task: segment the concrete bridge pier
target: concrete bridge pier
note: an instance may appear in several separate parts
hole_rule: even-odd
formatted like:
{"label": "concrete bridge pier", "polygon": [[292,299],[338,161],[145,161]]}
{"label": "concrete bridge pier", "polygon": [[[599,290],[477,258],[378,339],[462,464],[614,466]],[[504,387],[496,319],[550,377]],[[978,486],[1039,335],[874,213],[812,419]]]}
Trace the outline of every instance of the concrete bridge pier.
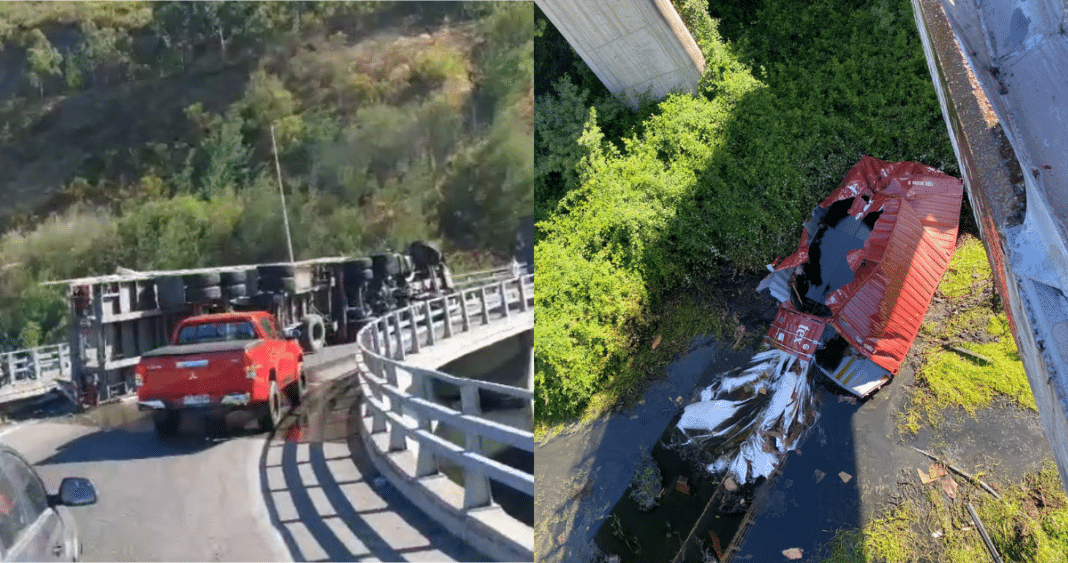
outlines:
{"label": "concrete bridge pier", "polygon": [[625,96],[632,106],[636,106],[640,95],[647,92],[655,99],[661,99],[674,90],[694,92],[705,66],[703,54],[669,0],[584,0],[578,3],[571,0],[536,0],[537,5],[602,82],[614,94]]}

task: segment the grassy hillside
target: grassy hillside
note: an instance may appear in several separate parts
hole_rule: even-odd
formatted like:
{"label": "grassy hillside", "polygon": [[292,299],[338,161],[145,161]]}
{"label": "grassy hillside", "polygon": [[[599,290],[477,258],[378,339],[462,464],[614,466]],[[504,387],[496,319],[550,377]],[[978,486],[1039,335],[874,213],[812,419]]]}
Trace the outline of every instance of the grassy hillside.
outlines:
{"label": "grassy hillside", "polygon": [[374,251],[425,238],[443,240],[460,262],[507,255],[519,221],[533,205],[533,7],[527,2],[4,2],[0,6],[0,228],[0,350],[55,339],[63,331],[62,305],[53,292],[35,286],[41,280],[111,272],[116,268],[174,268],[286,259],[285,240],[272,154],[271,127],[275,134],[297,258]]}
{"label": "grassy hillside", "polygon": [[649,375],[659,372],[634,358],[674,322],[660,314],[694,291],[717,284],[737,274],[758,272],[764,264],[795,249],[802,221],[864,153],[889,161],[918,160],[954,175],[958,172],[907,0],[879,1],[812,0],[803,2],[777,0],[712,2],[676,0],[676,5],[704,53],[707,64],[698,95],[674,95],[633,112],[613,101],[539,13],[534,65],[539,69],[535,143],[538,163],[535,187],[539,234],[535,258],[543,274],[537,298],[536,381],[539,420],[543,425],[597,413],[640,389]]}

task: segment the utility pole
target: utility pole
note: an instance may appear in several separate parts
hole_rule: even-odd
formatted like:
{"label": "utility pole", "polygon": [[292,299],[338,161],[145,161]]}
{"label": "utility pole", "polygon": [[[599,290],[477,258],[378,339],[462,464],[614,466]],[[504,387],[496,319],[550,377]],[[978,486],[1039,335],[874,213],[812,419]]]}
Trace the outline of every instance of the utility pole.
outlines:
{"label": "utility pole", "polygon": [[284,193],[282,184],[282,180],[273,123],[270,128],[271,133],[272,147],[276,169],[277,180],[282,204],[282,210],[284,221],[289,257],[291,263],[295,262],[291,238]]}

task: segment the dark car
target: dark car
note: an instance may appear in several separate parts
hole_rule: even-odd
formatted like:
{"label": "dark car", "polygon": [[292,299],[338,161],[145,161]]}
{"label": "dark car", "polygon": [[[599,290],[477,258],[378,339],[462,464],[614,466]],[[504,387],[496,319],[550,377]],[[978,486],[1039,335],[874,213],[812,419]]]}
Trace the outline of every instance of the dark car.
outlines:
{"label": "dark car", "polygon": [[3,561],[79,561],[81,551],[76,522],[67,507],[94,504],[97,499],[95,488],[88,479],[67,477],[62,480],[57,494],[48,494],[43,481],[25,458],[8,446],[0,444],[0,552]]}

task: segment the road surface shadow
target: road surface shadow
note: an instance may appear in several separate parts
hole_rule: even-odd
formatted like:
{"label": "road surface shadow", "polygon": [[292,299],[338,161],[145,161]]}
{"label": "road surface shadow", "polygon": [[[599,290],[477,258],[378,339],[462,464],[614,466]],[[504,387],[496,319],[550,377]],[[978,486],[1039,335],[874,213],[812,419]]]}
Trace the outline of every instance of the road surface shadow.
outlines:
{"label": "road surface shadow", "polygon": [[[360,391],[355,377],[342,377],[311,388],[302,405],[287,416],[271,440],[267,442],[260,459],[260,474],[265,502],[273,525],[278,529],[294,561],[355,561],[371,558],[387,561],[405,561],[425,558],[427,553],[439,553],[434,560],[444,557],[458,561],[490,561],[427,516],[376,472],[367,457],[358,434]],[[410,527],[416,532],[397,533],[403,527]],[[344,475],[330,466],[350,469]],[[303,447],[307,453],[307,460],[301,460]],[[277,457],[281,460],[271,464],[269,457]],[[280,455],[271,453],[271,449],[280,449]]]}
{"label": "road surface shadow", "polygon": [[242,413],[235,413],[229,416],[227,427],[223,432],[209,432],[202,416],[184,416],[177,435],[163,438],[157,434],[148,413],[137,410],[136,404],[127,401],[99,406],[84,412],[51,419],[55,422],[100,428],[95,431],[72,440],[58,447],[56,453],[41,461],[38,465],[131,460],[195,454],[232,438],[256,435],[260,431],[250,429],[247,416]]}

